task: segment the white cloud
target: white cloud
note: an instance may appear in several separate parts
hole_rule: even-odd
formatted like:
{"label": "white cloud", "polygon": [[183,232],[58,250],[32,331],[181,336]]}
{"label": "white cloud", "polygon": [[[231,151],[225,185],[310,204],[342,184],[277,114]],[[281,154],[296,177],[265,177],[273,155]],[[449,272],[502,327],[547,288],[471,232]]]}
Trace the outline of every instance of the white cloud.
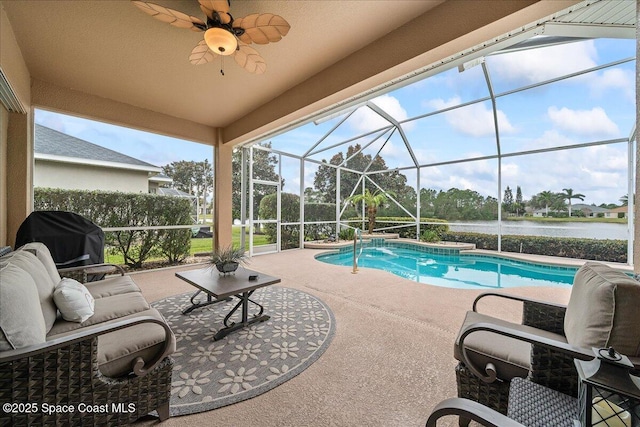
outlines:
{"label": "white cloud", "polygon": [[620,91],[622,94],[628,101],[635,102],[635,75],[630,69],[613,68],[602,71],[603,72],[592,77],[588,84],[593,95],[599,97],[606,96],[608,91]]}
{"label": "white cloud", "polygon": [[615,136],[619,135],[619,130],[616,124],[609,118],[604,110],[599,107],[595,107],[590,110],[574,110],[564,107],[560,109],[554,106],[548,107],[548,115],[551,121],[558,129],[578,135],[587,136]]}
{"label": "white cloud", "polygon": [[[368,107],[364,106],[357,109],[347,121],[351,128],[359,132],[363,133],[391,125],[391,123]],[[402,106],[398,99],[390,95],[382,95],[370,101],[383,110],[397,121],[402,121],[408,118],[407,112]],[[402,125],[405,130],[412,129],[413,123],[407,123]]]}
{"label": "white cloud", "polygon": [[494,56],[490,57],[492,77],[518,84],[528,84],[538,82],[590,68],[596,65],[597,52],[593,40],[571,43],[543,48],[531,49]]}
{"label": "white cloud", "polygon": [[[443,113],[448,123],[457,131],[463,134],[475,137],[479,137],[495,135],[494,118],[492,109],[488,107],[486,103],[477,103],[468,106],[459,108]],[[433,99],[427,102],[431,107],[439,110],[458,105],[462,102],[457,96],[446,101],[442,99]],[[515,127],[511,124],[506,115],[502,110],[497,110],[498,125],[501,133],[516,133]]]}

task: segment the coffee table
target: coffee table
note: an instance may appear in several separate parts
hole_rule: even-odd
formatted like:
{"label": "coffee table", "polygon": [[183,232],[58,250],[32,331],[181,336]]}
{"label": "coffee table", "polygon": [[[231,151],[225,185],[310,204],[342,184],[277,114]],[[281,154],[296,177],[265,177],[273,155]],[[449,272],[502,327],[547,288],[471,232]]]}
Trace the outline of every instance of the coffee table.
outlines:
{"label": "coffee table", "polygon": [[[214,269],[206,268],[175,273],[176,277],[180,278],[199,290],[191,297],[191,306],[182,311],[184,315],[197,308],[229,300],[233,296],[240,300],[226,316],[224,320],[224,327],[217,332],[213,339],[215,341],[222,339],[230,333],[243,328],[251,324],[268,320],[271,316],[263,315],[264,307],[249,298],[259,288],[279,283],[281,279],[240,267],[235,273],[224,275],[220,274]],[[241,307],[242,309],[242,317],[240,322],[230,322],[230,317]],[[258,313],[249,318],[249,302],[260,308]],[[207,294],[207,302],[198,302],[194,299],[202,292]],[[250,276],[257,276],[251,281]]]}

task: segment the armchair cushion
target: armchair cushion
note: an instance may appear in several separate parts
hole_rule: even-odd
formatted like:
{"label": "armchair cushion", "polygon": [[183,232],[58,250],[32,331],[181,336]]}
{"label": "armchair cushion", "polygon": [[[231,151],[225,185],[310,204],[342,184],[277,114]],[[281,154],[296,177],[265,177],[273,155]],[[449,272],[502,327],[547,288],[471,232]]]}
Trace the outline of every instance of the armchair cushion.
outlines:
{"label": "armchair cushion", "polygon": [[45,342],[45,319],[38,303],[39,299],[37,287],[31,276],[25,271],[11,263],[7,263],[0,271],[0,320],[0,351],[15,349]]}
{"label": "armchair cushion", "polygon": [[568,343],[576,347],[589,348],[594,347],[599,348],[612,346],[620,353],[631,356],[640,356],[640,324],[637,320],[637,311],[640,306],[640,283],[623,273],[601,263],[588,262],[581,267],[576,274],[565,316],[564,328]]}
{"label": "armchair cushion", "polygon": [[54,293],[54,301],[59,309],[64,320],[81,323],[90,318],[94,313],[95,300],[84,285],[73,279],[67,278],[63,278],[56,287]]}
{"label": "armchair cushion", "polygon": [[130,276],[127,275],[123,276],[119,276],[109,277],[98,281],[85,283],[85,285],[95,299],[134,292],[141,292],[139,287],[135,283]]}
{"label": "armchair cushion", "polygon": [[47,333],[50,331],[57,317],[57,308],[53,299],[53,293],[57,282],[53,282],[46,268],[34,254],[28,251],[17,250],[2,257],[0,261],[0,266],[9,262],[26,272],[30,275],[36,287],[39,297],[41,313],[44,317]]}
{"label": "armchair cushion", "polygon": [[[495,365],[498,377],[504,380],[509,380],[515,377],[526,377],[531,369],[531,345],[527,342],[486,331],[473,332],[465,338],[464,345],[466,347],[468,356],[476,367],[483,369],[489,361]],[[566,342],[565,338],[561,335],[539,329],[510,322],[473,311],[468,311],[462,326],[460,332],[470,325],[477,323],[488,323],[511,328],[534,334],[562,342]],[[454,350],[454,356],[458,361],[463,361],[461,349],[459,343],[460,334],[456,339]]]}

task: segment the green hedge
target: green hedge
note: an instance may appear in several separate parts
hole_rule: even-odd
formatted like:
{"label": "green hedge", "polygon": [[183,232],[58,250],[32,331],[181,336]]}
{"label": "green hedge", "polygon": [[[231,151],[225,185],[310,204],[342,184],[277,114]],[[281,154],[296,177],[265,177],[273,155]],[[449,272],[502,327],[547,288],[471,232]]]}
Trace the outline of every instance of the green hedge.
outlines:
{"label": "green hedge", "polygon": [[[501,251],[511,252],[573,258],[609,262],[627,263],[627,242],[623,240],[610,240],[575,238],[559,238],[534,236],[502,235]],[[496,250],[498,246],[497,235],[489,234],[462,232],[449,232],[441,235],[441,239],[445,241],[472,243],[479,249]]]}
{"label": "green hedge", "polygon": [[[192,221],[190,215],[191,205],[189,200],[181,198],[142,193],[132,193],[34,188],[34,210],[61,210],[74,212],[90,220],[102,228],[111,227],[128,227],[182,225],[191,225]],[[189,255],[191,230],[158,230],[105,232],[105,243],[121,252],[127,265],[138,268],[152,255],[164,255],[170,263],[177,263]]]}
{"label": "green hedge", "polygon": [[[405,227],[387,230],[388,233],[398,233],[400,238],[405,238],[416,239],[416,228],[415,223],[411,224],[407,224],[414,221],[411,217],[376,217],[376,228],[383,228],[404,225]],[[441,235],[449,231],[449,227],[446,223],[446,220],[431,218],[421,218],[420,232],[422,233],[429,230]],[[354,218],[349,218],[349,220],[356,220],[363,221],[359,216]],[[439,223],[437,224],[425,224],[426,222],[431,223]],[[368,219],[365,219],[365,226],[366,226]]]}

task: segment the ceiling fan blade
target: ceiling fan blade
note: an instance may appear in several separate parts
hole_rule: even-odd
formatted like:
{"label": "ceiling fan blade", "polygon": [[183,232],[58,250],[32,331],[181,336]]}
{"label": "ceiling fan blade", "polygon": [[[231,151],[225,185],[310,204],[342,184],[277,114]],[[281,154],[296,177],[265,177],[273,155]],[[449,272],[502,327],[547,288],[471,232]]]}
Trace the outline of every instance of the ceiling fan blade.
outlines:
{"label": "ceiling fan blade", "polygon": [[228,0],[199,0],[201,10],[210,18],[213,18],[214,12],[217,12],[220,18],[222,24],[226,24],[231,22],[231,16],[228,14],[230,5]]}
{"label": "ceiling fan blade", "polygon": [[180,28],[190,29],[196,31],[203,31],[198,26],[206,27],[206,23],[198,18],[186,14],[175,10],[171,9],[152,3],[135,0],[131,2],[141,10],[158,20]]}
{"label": "ceiling fan blade", "polygon": [[289,24],[285,19],[278,15],[268,13],[264,14],[252,14],[234,21],[233,26],[241,28],[246,31],[239,38],[245,43],[266,44],[272,42],[277,42],[287,35],[290,28]]}
{"label": "ceiling fan blade", "polygon": [[190,63],[194,65],[199,65],[204,64],[210,62],[214,59],[214,54],[209,48],[206,44],[205,40],[201,40],[192,51],[189,57]]}
{"label": "ceiling fan blade", "polygon": [[262,57],[258,53],[255,49],[244,44],[240,44],[238,50],[235,52],[234,57],[236,63],[246,70],[251,73],[258,74],[263,74],[266,70],[266,63]]}

